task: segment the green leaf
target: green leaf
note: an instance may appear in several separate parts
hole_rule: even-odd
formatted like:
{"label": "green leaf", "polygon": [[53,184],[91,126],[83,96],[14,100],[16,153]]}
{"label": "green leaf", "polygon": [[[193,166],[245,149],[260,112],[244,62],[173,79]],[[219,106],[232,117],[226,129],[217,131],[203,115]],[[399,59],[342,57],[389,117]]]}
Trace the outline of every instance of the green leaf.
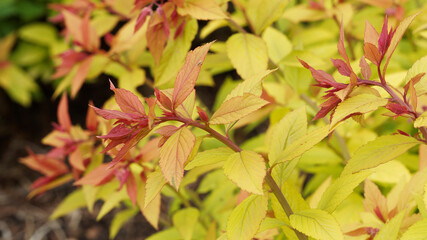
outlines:
{"label": "green leaf", "polygon": [[332,117],[331,128],[335,127],[337,123],[350,116],[353,114],[362,114],[370,112],[376,110],[379,106],[384,106],[388,103],[388,99],[381,98],[371,94],[361,94],[349,98],[338,104],[338,105]]}
{"label": "green leaf", "polygon": [[271,0],[267,1],[261,0],[250,0],[246,8],[248,17],[254,29],[256,34],[259,35],[265,28],[269,26],[283,15],[284,10],[288,3],[288,1],[276,0]]}
{"label": "green leaf", "polygon": [[148,207],[146,206],[159,194],[163,187],[166,183],[166,181],[161,172],[157,170],[158,171],[153,172],[147,176],[147,179],[145,189],[145,200],[144,207]]}
{"label": "green leaf", "polygon": [[401,211],[400,213],[395,216],[383,226],[380,230],[375,236],[374,240],[395,240],[397,239],[401,224],[404,217],[406,211]]}
{"label": "green leaf", "polygon": [[215,164],[221,162],[226,161],[230,155],[234,153],[230,148],[224,147],[219,147],[221,148],[217,148],[204,151],[197,154],[194,159],[185,166],[185,170],[190,170],[196,167],[207,165]]}
{"label": "green leaf", "polygon": [[408,230],[401,236],[400,240],[427,240],[427,220],[426,218],[417,222],[408,228]]}
{"label": "green leaf", "polygon": [[372,173],[369,171],[363,171],[361,172],[342,176],[335,180],[326,190],[323,194],[321,200],[320,200],[317,208],[324,210],[330,213],[334,212],[337,207],[349,196],[358,185],[368,177]]}
{"label": "green leaf", "polygon": [[427,125],[427,112],[423,112],[415,121],[414,123],[414,127],[417,128],[426,127]]}
{"label": "green leaf", "polygon": [[56,208],[49,218],[51,220],[53,220],[60,217],[65,215],[77,209],[85,206],[86,204],[84,196],[83,191],[79,189],[80,190],[76,190],[68,195]]}
{"label": "green leaf", "polygon": [[226,43],[228,56],[230,59],[232,64],[236,69],[238,73],[243,79],[247,79],[256,74],[267,69],[268,59],[268,54],[267,47],[264,41],[260,38],[252,34],[236,33],[229,38]]}
{"label": "green leaf", "polygon": [[223,166],[225,175],[231,180],[235,183],[241,188],[251,193],[259,194],[263,195],[263,191],[262,187],[264,178],[266,174],[266,168],[265,164],[264,159],[261,155],[253,151],[243,150],[243,151],[235,153],[229,156],[227,160]]}
{"label": "green leaf", "polygon": [[269,27],[263,32],[262,37],[262,38],[265,42],[267,46],[268,51],[268,55],[273,62],[278,63],[291,52],[293,47],[291,42],[290,41],[287,37],[287,36],[282,33],[274,28]]}
{"label": "green leaf", "polygon": [[316,129],[306,134],[300,138],[296,140],[288,146],[285,149],[279,156],[276,161],[270,163],[271,165],[283,162],[290,161],[300,156],[309,150],[326,137],[329,133],[329,126],[324,126]]}
{"label": "green leaf", "polygon": [[357,150],[356,151],[351,159],[350,159],[341,174],[344,175],[358,172],[365,169],[369,169],[392,160],[404,153],[411,148],[421,143],[414,138],[401,135],[391,135],[387,136],[382,136],[364,145]]}
{"label": "green leaf", "polygon": [[120,20],[120,18],[118,15],[102,14],[98,14],[94,16],[90,22],[91,27],[96,31],[98,37],[101,37],[112,30],[117,24]]}
{"label": "green leaf", "polygon": [[53,25],[46,23],[33,23],[31,24],[26,25],[19,29],[18,33],[20,38],[27,41],[45,46],[50,46],[54,44],[57,40],[57,31]]}
{"label": "green leaf", "polygon": [[127,192],[125,187],[124,187],[119,191],[114,192],[107,197],[98,214],[97,218],[96,218],[98,222],[101,219],[109,212],[114,208],[123,200],[128,198]]}
{"label": "green leaf", "polygon": [[338,240],[343,239],[343,235],[341,231],[338,223],[333,216],[325,211],[317,209],[309,209],[307,210],[299,211],[290,216],[290,223],[292,227],[305,234],[310,237],[321,240]]}
{"label": "green leaf", "polygon": [[83,185],[82,188],[83,193],[87,204],[86,203],[89,212],[92,213],[93,209],[93,207],[97,199],[98,187],[91,185]]}
{"label": "green leaf", "polygon": [[285,115],[280,121],[280,122],[273,126],[271,130],[268,135],[266,144],[269,148],[269,152],[268,156],[270,163],[276,162],[279,156],[283,151],[288,146],[298,139],[302,137],[306,134],[307,126],[307,117],[305,107],[302,107],[294,111]]}
{"label": "green leaf", "polygon": [[115,214],[115,215],[111,223],[109,230],[109,237],[110,239],[114,239],[122,226],[123,226],[123,224],[127,222],[127,221],[138,213],[138,210],[136,209],[127,209]]}
{"label": "green leaf", "polygon": [[160,149],[160,158],[159,165],[166,181],[171,184],[174,188],[178,190],[184,173],[184,164],[187,160],[195,144],[196,138],[192,132],[186,127],[182,127],[178,130],[171,136],[168,139]]}
{"label": "green leaf", "polygon": [[181,236],[182,236],[184,240],[191,240],[193,235],[194,230],[198,221],[198,218],[200,214],[197,208],[187,208],[185,209],[180,210],[173,215],[172,219],[174,226],[178,231]]}
{"label": "green leaf", "polygon": [[257,232],[260,225],[266,214],[267,210],[268,200],[267,195],[263,196],[259,195],[251,195],[239,204],[231,213],[228,220],[226,229],[227,233],[228,239],[233,240],[250,240]]}
{"label": "green leaf", "polygon": [[234,97],[224,102],[212,116],[209,123],[212,124],[223,124],[232,123],[236,121],[257,110],[267,104],[268,102],[264,100],[259,97],[249,93],[245,93],[241,96]]}

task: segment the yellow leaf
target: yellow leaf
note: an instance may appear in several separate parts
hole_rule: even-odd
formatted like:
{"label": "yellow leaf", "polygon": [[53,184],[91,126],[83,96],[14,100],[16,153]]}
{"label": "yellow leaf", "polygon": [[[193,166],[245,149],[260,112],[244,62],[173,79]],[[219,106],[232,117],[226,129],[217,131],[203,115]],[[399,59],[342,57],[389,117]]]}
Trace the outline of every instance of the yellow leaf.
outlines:
{"label": "yellow leaf", "polygon": [[269,148],[268,156],[270,163],[276,162],[277,159],[284,149],[296,140],[300,138],[306,134],[307,124],[307,119],[306,114],[305,107],[302,107],[286,115],[275,125],[269,131],[270,134],[268,135],[266,144]]}
{"label": "yellow leaf", "polygon": [[248,17],[254,29],[256,34],[259,35],[265,28],[269,26],[283,15],[284,10],[288,3],[288,1],[278,0],[271,0],[267,1],[261,0],[250,0],[246,8]]}
{"label": "yellow leaf", "polygon": [[127,192],[125,187],[124,187],[119,191],[114,192],[107,197],[98,214],[96,219],[97,219],[98,222],[101,219],[109,212],[114,208],[123,200],[127,199],[128,197]]}
{"label": "yellow leaf", "polygon": [[219,147],[221,148],[217,148],[208,150],[201,152],[198,153],[193,160],[188,163],[185,167],[185,170],[190,170],[196,167],[214,164],[226,161],[231,154],[233,154],[233,152],[230,148],[224,147]]}
{"label": "yellow leaf", "polygon": [[263,196],[259,195],[251,195],[238,205],[231,213],[227,222],[227,227],[226,227],[228,239],[233,240],[250,240],[256,234],[259,227],[266,214],[267,209],[268,201],[267,195]]}
{"label": "yellow leaf", "polygon": [[205,20],[223,19],[227,17],[215,0],[186,0],[183,7],[178,8],[178,13],[181,15],[189,15],[196,19]]}
{"label": "yellow leaf", "polygon": [[341,231],[338,223],[334,217],[325,211],[317,209],[309,209],[297,212],[290,216],[290,222],[292,227],[305,234],[310,237],[321,240],[339,240],[343,239],[343,235]]}
{"label": "yellow leaf", "polygon": [[111,223],[109,230],[109,237],[110,239],[114,239],[117,234],[124,223],[128,222],[127,221],[138,213],[137,209],[127,209],[115,214],[115,215]]}
{"label": "yellow leaf", "polygon": [[73,211],[86,205],[84,195],[82,190],[75,190],[75,191],[71,193],[58,205],[54,211],[50,216],[49,219],[53,220],[60,217],[65,215]]}
{"label": "yellow leaf", "polygon": [[236,33],[229,38],[226,43],[228,56],[232,64],[236,69],[238,73],[243,79],[247,79],[258,73],[267,69],[268,59],[268,54],[267,47],[265,43],[261,38],[251,34],[240,33]]}
{"label": "yellow leaf", "polygon": [[20,38],[24,40],[45,46],[50,46],[54,44],[57,40],[57,31],[53,25],[45,23],[31,23],[33,24],[28,24],[19,29],[18,33]]}
{"label": "yellow leaf", "polygon": [[326,137],[329,133],[329,126],[323,126],[312,131],[299,138],[289,145],[285,149],[278,157],[276,161],[270,163],[271,165],[287,161],[290,161],[300,156],[309,150]]}
{"label": "yellow leaf", "polygon": [[163,187],[166,183],[165,179],[160,171],[155,171],[148,175],[145,187],[145,195],[144,208],[148,206],[153,199],[159,194]]}
{"label": "yellow leaf", "polygon": [[172,135],[168,139],[160,149],[160,159],[159,164],[164,177],[168,183],[170,183],[174,188],[178,190],[184,173],[184,164],[187,160],[194,146],[196,138],[190,130],[186,127],[182,127]]}
{"label": "yellow leaf", "polygon": [[190,207],[192,208],[187,208],[180,210],[173,215],[172,219],[174,226],[178,231],[181,236],[184,240],[191,240],[200,214],[198,210],[199,209],[194,208]]}
{"label": "yellow leaf", "polygon": [[128,90],[140,96],[137,90],[137,87],[145,83],[145,74],[144,70],[138,67],[134,67],[130,69],[130,71],[126,70],[123,74],[120,75],[118,83],[119,88],[127,89]]}
{"label": "yellow leaf", "polygon": [[349,116],[353,114],[362,114],[370,112],[376,110],[378,107],[386,105],[388,102],[388,100],[379,97],[375,95],[369,94],[361,94],[349,98],[338,104],[338,105],[332,117],[331,128],[333,128],[341,121]]}
{"label": "yellow leaf", "polygon": [[384,225],[376,235],[375,234],[374,240],[395,240],[397,239],[402,221],[406,213],[406,211],[402,211],[394,217]]}
{"label": "yellow leaf", "polygon": [[369,169],[392,160],[397,157],[404,153],[411,148],[421,143],[414,138],[401,135],[390,135],[388,136],[382,136],[364,145],[357,150],[347,164],[342,172],[342,175],[354,173],[358,172],[365,169]]}
{"label": "yellow leaf", "polygon": [[403,240],[426,240],[427,238],[427,220],[426,218],[422,220],[417,222],[408,228],[408,230],[404,233],[403,234],[400,239]]}
{"label": "yellow leaf", "polygon": [[268,102],[252,94],[248,93],[244,93],[244,95],[240,96],[234,97],[224,102],[213,115],[210,120],[210,124],[225,124],[234,122],[255,111],[267,104]]}
{"label": "yellow leaf", "polygon": [[274,28],[269,27],[263,32],[262,37],[262,38],[266,43],[268,51],[268,55],[270,58],[274,63],[278,63],[291,52],[293,47],[291,42],[290,41],[287,37],[287,36],[282,33]]}
{"label": "yellow leaf", "polygon": [[300,4],[286,10],[283,15],[283,18],[287,19],[293,23],[296,23],[310,21],[317,21],[326,18],[327,16],[325,11],[323,11],[311,8],[308,5]]}
{"label": "yellow leaf", "polygon": [[266,70],[254,75],[247,79],[246,79],[235,87],[227,96],[224,101],[226,101],[234,97],[239,96],[243,96],[245,92],[246,93],[250,93],[259,97],[261,96],[262,92],[262,83],[265,78],[271,73],[276,70]]}
{"label": "yellow leaf", "polygon": [[243,150],[243,151],[235,153],[229,156],[227,160],[223,166],[225,175],[231,180],[244,190],[251,193],[258,194],[263,194],[263,190],[262,187],[265,175],[266,175],[266,168],[265,164],[264,159],[261,155],[253,151]]}
{"label": "yellow leaf", "polygon": [[337,207],[350,195],[357,186],[372,173],[368,171],[363,171],[363,172],[342,176],[335,180],[326,190],[323,194],[321,200],[320,200],[317,208],[324,210],[330,213],[334,212]]}

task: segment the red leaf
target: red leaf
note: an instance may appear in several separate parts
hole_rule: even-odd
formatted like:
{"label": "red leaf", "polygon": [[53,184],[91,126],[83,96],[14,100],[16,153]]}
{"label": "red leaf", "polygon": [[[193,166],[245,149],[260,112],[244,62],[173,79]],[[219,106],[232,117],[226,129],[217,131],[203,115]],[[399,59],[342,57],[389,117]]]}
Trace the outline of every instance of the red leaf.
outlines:
{"label": "red leaf", "polygon": [[365,43],[364,48],[364,56],[373,63],[378,66],[381,62],[381,56],[379,52],[379,51],[376,46],[370,43]]}
{"label": "red leaf", "polygon": [[321,109],[319,111],[315,116],[312,121],[325,117],[329,112],[336,108],[336,107],[341,101],[338,97],[334,96],[333,96],[328,99],[328,100],[324,102],[320,105]]}
{"label": "red leaf", "polygon": [[86,116],[86,128],[91,131],[95,132],[97,130],[98,122],[98,121],[95,110],[91,107],[89,106],[93,105],[93,102],[91,101],[90,100],[88,110]]}
{"label": "red leaf", "polygon": [[399,116],[410,113],[406,108],[399,104],[390,102],[384,107],[387,109],[396,114],[396,116],[394,116],[394,119]]}
{"label": "red leaf", "polygon": [[378,47],[379,51],[381,54],[385,54],[385,50],[386,52],[388,45],[387,47],[388,37],[388,21],[387,16],[386,14],[385,18],[381,33],[378,42]]}
{"label": "red leaf", "polygon": [[137,185],[136,180],[133,174],[130,172],[128,179],[127,177],[126,185],[126,189],[129,197],[134,206],[135,206],[137,199]]}
{"label": "red leaf", "polygon": [[351,72],[352,72],[345,62],[339,59],[331,59],[331,60],[341,75],[346,76],[350,76]]}
{"label": "red leaf", "polygon": [[68,102],[67,95],[64,93],[62,96],[58,106],[57,115],[58,120],[59,124],[64,131],[68,131],[70,130],[72,125],[69,114],[68,107]]}
{"label": "red leaf", "polygon": [[210,42],[189,52],[186,57],[185,63],[181,69],[178,73],[175,83],[172,99],[173,109],[176,109],[190,94],[194,89],[195,83],[198,77],[203,62],[209,49],[213,42]]}
{"label": "red leaf", "polygon": [[207,114],[203,109],[198,106],[197,105],[197,109],[200,119],[205,122],[209,122],[209,119]]}
{"label": "red leaf", "polygon": [[74,66],[79,62],[83,61],[84,59],[88,57],[88,54],[81,52],[77,52],[73,50],[69,49],[71,50],[67,50],[59,55],[62,60],[61,64],[58,68],[57,66],[55,73],[51,76],[52,79],[56,79],[64,76],[69,73]]}
{"label": "red leaf", "polygon": [[85,80],[88,73],[89,73],[90,67],[92,60],[92,56],[90,56],[81,62],[73,79],[71,85],[71,97],[74,98],[79,90],[83,84]]}
{"label": "red leaf", "polygon": [[360,60],[359,67],[360,65],[362,76],[363,76],[365,80],[369,80],[371,76],[371,70],[369,65],[366,61],[364,56],[362,56],[362,58]]}
{"label": "red leaf", "polygon": [[131,148],[132,148],[150,132],[151,131],[147,128],[143,128],[145,129],[140,129],[140,131],[133,137],[124,144],[123,146],[116,155],[112,162],[110,162],[110,166],[112,167],[116,165],[118,163],[124,158]]}
{"label": "red leaf", "polygon": [[123,89],[115,88],[112,82],[110,80],[110,89],[114,91],[115,93],[115,99],[120,108],[124,113],[128,113],[138,115],[146,116],[145,110],[143,105],[142,103],[136,95],[129,91],[125,89]]}
{"label": "red leaf", "polygon": [[155,95],[157,100],[164,109],[171,111],[172,109],[172,103],[168,96],[161,91],[157,89],[155,89]]}
{"label": "red leaf", "polygon": [[52,158],[45,155],[34,154],[31,150],[27,149],[29,156],[20,159],[20,162],[30,168],[41,173],[46,176],[57,176],[68,172],[68,168],[64,162],[58,159]]}
{"label": "red leaf", "polygon": [[144,7],[138,17],[136,21],[135,27],[134,29],[134,33],[138,31],[144,24],[148,15],[152,15],[153,11],[152,11],[151,7],[147,6],[149,7]]}
{"label": "red leaf", "polygon": [[148,119],[148,123],[149,129],[152,129],[152,126],[154,121],[155,115],[155,111],[156,99],[152,98],[146,98],[146,102],[147,102],[149,108]]}
{"label": "red leaf", "polygon": [[339,83],[337,83],[333,77],[329,74],[325,72],[322,70],[317,70],[308,65],[307,63],[300,59],[298,59],[303,66],[311,71],[313,78],[319,83],[316,85],[325,88],[329,88],[331,87],[342,88],[344,84],[344,86],[345,88],[345,84]]}
{"label": "red leaf", "polygon": [[111,129],[107,135],[99,136],[98,137],[98,138],[103,139],[122,139],[128,137],[133,131],[134,130],[130,128],[123,124],[119,124],[121,125],[116,126],[112,129]]}
{"label": "red leaf", "polygon": [[114,119],[122,119],[131,121],[135,119],[130,116],[130,115],[119,111],[113,110],[108,110],[100,109],[91,105],[90,105],[95,111],[96,113],[105,119],[109,120]]}
{"label": "red leaf", "polygon": [[169,137],[175,133],[179,128],[175,126],[171,125],[167,125],[162,127],[161,127],[155,130],[155,134],[156,133],[164,137]]}

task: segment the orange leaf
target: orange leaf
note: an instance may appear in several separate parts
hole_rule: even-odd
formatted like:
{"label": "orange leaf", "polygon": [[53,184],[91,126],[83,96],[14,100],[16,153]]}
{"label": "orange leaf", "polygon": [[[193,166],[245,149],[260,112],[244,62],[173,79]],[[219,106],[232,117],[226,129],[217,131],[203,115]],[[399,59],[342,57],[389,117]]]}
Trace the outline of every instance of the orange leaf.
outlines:
{"label": "orange leaf", "polygon": [[80,89],[84,82],[88,73],[89,73],[92,57],[90,56],[81,62],[73,79],[71,85],[71,97],[74,98]]}
{"label": "orange leaf", "polygon": [[381,56],[377,47],[374,45],[370,43],[365,43],[364,47],[365,57],[373,63],[378,66],[381,62]]}
{"label": "orange leaf", "polygon": [[186,57],[185,63],[181,69],[178,73],[175,83],[172,99],[173,108],[176,109],[190,94],[194,89],[195,83],[197,79],[203,62],[209,49],[213,42],[210,42],[189,52]]}
{"label": "orange leaf", "polygon": [[167,182],[171,184],[177,191],[178,189],[184,174],[184,165],[193,149],[196,139],[192,132],[186,127],[182,127],[172,135],[168,139],[165,143],[160,150],[160,159],[159,164],[162,172]]}
{"label": "orange leaf", "polygon": [[83,18],[83,19],[71,12],[66,10],[60,11],[64,16],[65,23],[68,33],[72,36],[74,41],[80,44],[83,48],[89,52],[92,52],[100,48],[100,41],[96,33],[95,29],[90,26],[90,12],[87,12]]}
{"label": "orange leaf", "polygon": [[126,184],[126,189],[129,197],[134,206],[136,206],[135,205],[137,201],[137,183],[135,177],[131,171],[127,179]]}
{"label": "orange leaf", "polygon": [[372,44],[377,47],[378,47],[379,34],[378,33],[374,27],[367,21],[365,23],[364,44],[368,43]]}
{"label": "orange leaf", "polygon": [[95,110],[91,107],[89,106],[93,105],[93,102],[91,101],[90,100],[88,110],[86,116],[86,128],[91,131],[96,131],[98,124],[97,116]]}
{"label": "orange leaf", "polygon": [[360,65],[362,76],[365,78],[363,79],[369,80],[371,76],[371,70],[369,65],[366,61],[364,56],[362,56],[362,58],[360,60],[359,67]]}
{"label": "orange leaf", "polygon": [[340,34],[339,41],[337,45],[338,51],[340,55],[345,61],[350,69],[351,69],[350,63],[348,58],[344,44],[344,32],[343,19],[341,22],[340,30]]}
{"label": "orange leaf", "polygon": [[91,171],[74,183],[73,185],[99,185],[105,182],[113,177],[115,169],[119,168],[121,166],[117,165],[114,167],[110,168],[108,163],[104,164],[102,164]]}
{"label": "orange leaf", "polygon": [[129,91],[125,89],[115,88],[112,82],[110,80],[110,88],[115,94],[115,99],[120,108],[123,112],[132,114],[145,116],[146,115],[144,107],[142,103],[136,95]]}
{"label": "orange leaf", "polygon": [[58,106],[57,115],[58,120],[59,124],[65,131],[69,131],[72,125],[69,114],[68,107],[68,99],[66,94],[64,93],[62,96]]}
{"label": "orange leaf", "polygon": [[375,184],[368,180],[365,180],[364,191],[364,196],[365,198],[363,202],[366,211],[369,211],[375,214],[378,218],[384,222],[386,221],[388,217],[388,213],[387,200],[382,194],[378,187]]}

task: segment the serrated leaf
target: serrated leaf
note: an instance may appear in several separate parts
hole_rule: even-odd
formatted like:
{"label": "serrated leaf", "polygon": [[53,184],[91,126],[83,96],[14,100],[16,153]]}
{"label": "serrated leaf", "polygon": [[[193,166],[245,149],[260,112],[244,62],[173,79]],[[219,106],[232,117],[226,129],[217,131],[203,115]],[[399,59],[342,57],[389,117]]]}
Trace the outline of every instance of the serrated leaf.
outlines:
{"label": "serrated leaf", "polygon": [[330,213],[334,212],[337,207],[352,193],[355,188],[371,174],[371,172],[367,171],[342,176],[337,179],[327,188],[323,194],[321,199],[318,204],[318,208],[326,211]]}
{"label": "serrated leaf", "polygon": [[50,221],[60,217],[65,215],[77,209],[85,206],[86,204],[85,198],[82,190],[78,189],[80,190],[76,190],[68,195],[56,208],[52,214],[49,217]]}
{"label": "serrated leaf", "polygon": [[179,8],[178,7],[178,12],[182,15],[189,15],[197,19],[204,20],[208,20],[221,19],[228,18],[216,2],[215,0],[186,0],[183,6]]}
{"label": "serrated leaf", "polygon": [[250,240],[256,233],[260,225],[266,214],[268,201],[267,195],[263,196],[259,195],[251,195],[238,205],[231,213],[228,219],[226,228],[227,232],[228,239],[233,240]]}
{"label": "serrated leaf", "polygon": [[230,148],[225,147],[221,147],[219,148],[211,149],[201,152],[198,153],[193,160],[188,163],[185,167],[185,170],[190,170],[196,167],[202,166],[209,165],[221,162],[226,161],[230,155],[234,153]]}
{"label": "serrated leaf", "polygon": [[268,156],[270,163],[275,162],[284,149],[296,140],[302,137],[306,134],[307,126],[307,118],[306,114],[305,107],[302,107],[286,115],[280,121],[280,122],[273,126],[267,140],[267,144],[269,147],[269,151]]}
{"label": "serrated leaf", "polygon": [[180,210],[173,215],[172,219],[174,226],[178,231],[184,240],[191,240],[193,235],[194,230],[198,221],[198,218],[200,214],[197,208],[187,208],[185,209]]}
{"label": "serrated leaf", "polygon": [[410,226],[406,232],[404,232],[400,239],[401,240],[427,240],[427,219],[423,219],[423,220],[417,222],[411,226]]}
{"label": "serrated leaf", "polygon": [[172,102],[174,109],[178,107],[190,94],[194,89],[195,83],[198,77],[200,70],[205,58],[208,51],[213,42],[211,42],[190,51],[187,55],[183,66],[178,73],[177,77],[175,81],[175,84],[172,96]]}
{"label": "serrated leaf", "polygon": [[403,219],[405,215],[405,211],[402,211],[394,217],[384,225],[376,235],[375,234],[374,240],[395,240],[397,239],[401,224]]}
{"label": "serrated leaf", "polygon": [[234,97],[224,102],[213,115],[210,120],[209,124],[223,124],[232,123],[257,110],[267,104],[268,102],[264,100],[259,97],[249,93],[245,93],[241,96]]}
{"label": "serrated leaf", "polygon": [[163,187],[166,183],[165,179],[160,171],[155,171],[148,175],[145,187],[145,195],[144,208],[147,207],[150,202],[159,194]]}
{"label": "serrated leaf", "polygon": [[257,35],[260,35],[265,28],[269,26],[283,15],[284,10],[288,3],[288,1],[276,0],[265,1],[261,0],[250,0],[246,8],[248,17]]}
{"label": "serrated leaf", "polygon": [[267,69],[268,59],[268,52],[267,47],[264,41],[260,38],[252,34],[236,33],[229,38],[226,43],[228,56],[232,64],[236,69],[238,73],[243,79],[247,79],[256,74]]}
{"label": "serrated leaf", "polygon": [[239,96],[243,96],[245,92],[246,93],[250,93],[259,97],[261,96],[262,92],[262,83],[265,78],[271,73],[276,70],[266,70],[254,75],[240,83],[228,94],[224,101],[226,101],[234,97]]}
{"label": "serrated leaf", "polygon": [[353,114],[362,114],[370,112],[375,110],[381,106],[385,106],[388,102],[388,100],[376,96],[371,94],[361,94],[349,98],[338,104],[338,105],[332,117],[331,128],[335,127],[337,123],[350,116]]}
{"label": "serrated leaf", "polygon": [[251,193],[263,195],[263,191],[262,187],[265,175],[266,175],[266,168],[265,164],[264,159],[261,155],[253,151],[243,150],[243,151],[235,153],[229,156],[227,160],[223,166],[225,175],[231,180],[244,190]]}
{"label": "serrated leaf", "polygon": [[402,37],[405,32],[416,16],[420,14],[422,12],[418,12],[408,17],[401,21],[396,29],[392,39],[386,53],[386,61],[384,67],[384,69],[386,69],[390,60],[391,57]]}
{"label": "serrated leaf", "polygon": [[127,221],[138,213],[138,210],[136,209],[127,209],[115,214],[115,215],[113,219],[109,228],[109,237],[110,239],[114,239],[117,234],[124,223],[128,222]]}
{"label": "serrated leaf", "polygon": [[159,164],[164,177],[168,183],[170,183],[174,188],[178,190],[184,173],[184,164],[187,160],[194,146],[196,139],[193,133],[186,127],[182,127],[172,135],[168,139],[160,149],[160,159]]}
{"label": "serrated leaf", "polygon": [[283,162],[290,161],[300,156],[309,150],[322,140],[330,133],[329,126],[323,126],[312,131],[299,138],[289,145],[285,149],[278,157],[276,161],[270,163],[271,165],[276,164]]}
{"label": "serrated leaf", "polygon": [[338,240],[343,239],[343,235],[341,231],[338,223],[334,217],[325,211],[317,209],[308,209],[301,211],[297,212],[290,216],[290,223],[292,227],[310,237],[321,240]]}
{"label": "serrated leaf", "polygon": [[354,173],[358,172],[365,169],[369,169],[394,159],[404,153],[411,148],[421,143],[414,138],[402,135],[390,135],[388,136],[381,136],[374,140],[369,142],[361,147],[356,151],[351,159],[350,159],[342,172],[342,175]]}

